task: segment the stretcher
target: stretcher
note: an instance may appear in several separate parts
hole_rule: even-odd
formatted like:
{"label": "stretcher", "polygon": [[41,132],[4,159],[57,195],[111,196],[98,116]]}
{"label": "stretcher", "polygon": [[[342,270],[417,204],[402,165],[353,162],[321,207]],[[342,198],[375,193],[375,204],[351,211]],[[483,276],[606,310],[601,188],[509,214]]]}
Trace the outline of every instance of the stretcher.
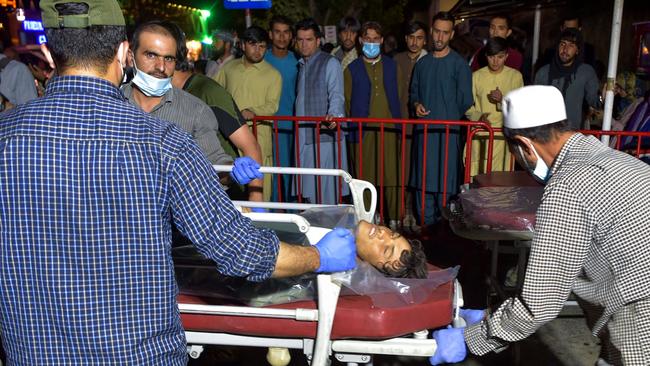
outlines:
{"label": "stretcher", "polygon": [[[389,302],[400,294],[388,293],[370,296],[352,295],[341,295],[341,286],[334,281],[332,274],[318,274],[317,279],[317,300],[309,300],[259,307],[235,306],[225,301],[213,297],[188,294],[179,294],[178,304],[186,334],[189,356],[198,359],[205,345],[269,347],[268,361],[273,365],[285,365],[289,362],[287,349],[301,349],[312,366],[328,365],[332,355],[340,362],[350,365],[370,364],[374,354],[428,357],[435,353],[437,343],[428,337],[428,330],[451,324],[458,326],[463,325],[457,311],[463,304],[462,291],[457,281],[450,281],[425,294],[418,302],[389,307],[377,306],[377,296],[382,297]],[[339,176],[349,185],[353,198],[353,205],[339,205],[353,213],[355,223],[362,219],[372,222],[376,205],[376,191],[370,183],[353,179],[345,171],[335,170],[266,167],[261,169],[262,173],[318,174]],[[333,228],[314,226],[303,217],[293,213],[243,213],[256,222],[263,222],[292,228],[306,237],[312,245]],[[274,203],[253,203],[247,202],[235,202],[242,206],[289,210],[301,210],[324,205]],[[363,190],[370,190],[372,198],[370,207],[363,207]],[[229,171],[231,166],[214,166],[218,171]],[[430,271],[438,270],[431,266]]]}
{"label": "stretcher", "polygon": [[491,253],[490,272],[488,278],[488,284],[500,299],[507,298],[506,289],[497,278],[497,274],[499,266],[499,255],[503,253],[517,254],[517,274],[513,289],[518,290],[522,288],[528,254],[534,234],[535,214],[543,193],[543,187],[531,178],[524,172],[494,172],[486,175],[476,176],[471,187],[460,194],[459,199],[449,204],[446,214],[453,232],[461,237],[482,243]]}

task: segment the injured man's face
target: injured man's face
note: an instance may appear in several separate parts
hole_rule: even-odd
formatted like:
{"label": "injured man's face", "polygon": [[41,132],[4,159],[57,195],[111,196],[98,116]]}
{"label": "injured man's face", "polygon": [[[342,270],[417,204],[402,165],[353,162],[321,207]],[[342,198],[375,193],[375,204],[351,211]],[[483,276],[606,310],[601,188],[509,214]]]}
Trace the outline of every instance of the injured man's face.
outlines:
{"label": "injured man's face", "polygon": [[[363,260],[369,263],[382,272],[393,277],[408,277],[421,278],[426,277],[426,258],[419,242],[414,241],[410,242],[400,234],[391,230],[386,227],[372,224],[363,220],[357,225],[356,235],[357,255]],[[416,249],[410,244],[415,243]]]}

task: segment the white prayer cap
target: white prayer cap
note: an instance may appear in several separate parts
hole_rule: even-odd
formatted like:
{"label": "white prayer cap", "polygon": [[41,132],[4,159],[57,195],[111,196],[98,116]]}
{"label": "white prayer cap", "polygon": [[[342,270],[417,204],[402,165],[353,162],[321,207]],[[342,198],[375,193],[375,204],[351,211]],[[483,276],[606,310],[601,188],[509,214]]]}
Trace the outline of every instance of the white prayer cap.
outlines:
{"label": "white prayer cap", "polygon": [[545,125],[558,122],[567,119],[566,111],[563,97],[560,91],[556,87],[539,85],[532,85],[523,87],[510,92],[503,98],[502,105],[502,111],[504,119],[504,127],[512,129],[523,129]]}

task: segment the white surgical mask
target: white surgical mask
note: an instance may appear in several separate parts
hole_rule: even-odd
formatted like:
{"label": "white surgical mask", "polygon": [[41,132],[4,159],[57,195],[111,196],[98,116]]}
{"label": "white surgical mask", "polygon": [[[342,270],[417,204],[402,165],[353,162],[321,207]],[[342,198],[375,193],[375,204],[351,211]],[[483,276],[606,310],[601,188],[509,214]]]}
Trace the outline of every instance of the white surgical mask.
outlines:
{"label": "white surgical mask", "polygon": [[162,79],[154,77],[138,69],[134,61],[135,76],[132,81],[140,90],[144,94],[147,96],[153,96],[158,97],[163,96],[166,92],[172,88],[171,82],[172,78],[164,78]]}
{"label": "white surgical mask", "polygon": [[551,176],[551,173],[549,168],[544,161],[539,155],[529,139],[526,139],[529,143],[534,155],[537,159],[534,169],[531,164],[527,161],[524,155],[522,147],[518,143],[517,148],[519,153],[522,161],[523,161],[528,172],[539,182],[543,184],[547,183]]}

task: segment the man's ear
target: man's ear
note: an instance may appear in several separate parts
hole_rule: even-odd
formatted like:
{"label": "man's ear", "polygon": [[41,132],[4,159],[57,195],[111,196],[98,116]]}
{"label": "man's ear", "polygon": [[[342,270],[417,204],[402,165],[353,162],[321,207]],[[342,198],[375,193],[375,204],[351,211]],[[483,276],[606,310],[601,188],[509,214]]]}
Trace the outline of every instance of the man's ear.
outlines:
{"label": "man's ear", "polygon": [[45,57],[48,62],[50,67],[53,69],[57,68],[56,67],[51,54],[45,43],[44,43],[40,45],[40,48]]}
{"label": "man's ear", "polygon": [[455,30],[452,29],[450,39],[451,40],[453,39],[455,34]]}
{"label": "man's ear", "polygon": [[534,159],[535,161],[536,157],[531,146],[532,144],[531,140],[527,138],[517,135],[513,137],[515,138],[513,139],[517,141],[517,144],[521,146],[524,155],[529,161]]}
{"label": "man's ear", "polygon": [[117,55],[119,63],[122,65],[126,66],[128,62],[129,49],[129,45],[128,41],[123,41],[120,45],[118,49]]}
{"label": "man's ear", "polygon": [[508,29],[506,37],[507,39],[512,33],[512,29]]}

